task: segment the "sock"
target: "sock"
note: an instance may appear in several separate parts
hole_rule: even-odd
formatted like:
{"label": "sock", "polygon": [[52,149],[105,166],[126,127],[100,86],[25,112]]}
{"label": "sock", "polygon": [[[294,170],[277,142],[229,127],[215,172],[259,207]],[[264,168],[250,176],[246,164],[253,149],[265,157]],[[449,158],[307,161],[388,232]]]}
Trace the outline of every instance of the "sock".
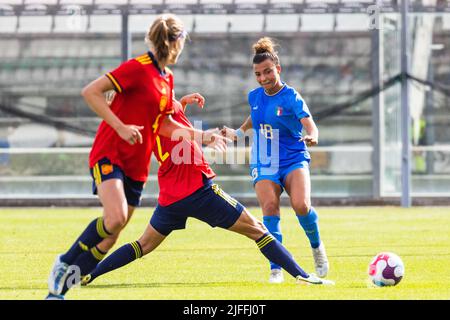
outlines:
{"label": "sock", "polygon": [[259,239],[255,242],[260,250],[267,259],[279,265],[290,274],[294,277],[300,276],[308,278],[309,276],[296,262],[291,255],[284,246],[269,233],[266,233]]}
{"label": "sock", "polygon": [[99,264],[97,266],[90,274],[90,278],[89,282],[92,282],[96,278],[103,274],[107,273],[124,266],[137,259],[143,256],[142,249],[138,241],[136,241],[131,243],[124,245],[115,251]]}
{"label": "sock", "polygon": [[[88,274],[95,269],[99,262],[103,259],[107,252],[103,252],[95,246],[88,251],[82,252],[71,266],[73,267],[71,268],[78,267],[80,271],[80,275],[83,276]],[[61,293],[64,296],[71,286],[78,284],[81,279],[69,279],[70,273],[67,279],[72,283],[66,282]]]}
{"label": "sock", "polygon": [[105,238],[111,235],[105,228],[102,217],[99,217],[91,222],[75,242],[72,246],[65,254],[61,256],[61,260],[69,265],[72,265],[79,255],[85,251],[87,251],[99,243]]}
{"label": "sock", "polygon": [[[263,222],[266,227],[271,234],[281,243],[282,243],[282,234],[280,228],[280,217],[278,216],[264,216],[263,218]],[[271,269],[281,269],[281,266],[278,265],[270,261],[270,265]]]}
{"label": "sock", "polygon": [[321,242],[320,237],[318,223],[318,217],[316,212],[312,206],[311,208],[307,215],[297,215],[298,220],[300,224],[304,230],[310,242],[312,248],[318,248]]}
{"label": "sock", "polygon": [[101,260],[105,257],[106,253],[107,252],[103,252],[96,247],[98,246],[95,246],[90,250],[79,255],[79,256],[74,263],[74,265],[77,265],[80,269],[81,275],[83,276],[88,274],[93,271]]}

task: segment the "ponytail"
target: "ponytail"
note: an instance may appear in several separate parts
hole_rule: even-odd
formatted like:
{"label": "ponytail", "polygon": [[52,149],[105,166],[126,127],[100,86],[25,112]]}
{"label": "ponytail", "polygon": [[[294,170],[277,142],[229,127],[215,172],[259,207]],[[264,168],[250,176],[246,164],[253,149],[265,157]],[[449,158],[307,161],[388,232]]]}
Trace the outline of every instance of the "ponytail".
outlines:
{"label": "ponytail", "polygon": [[271,38],[267,37],[262,37],[264,38],[261,38],[252,46],[254,54],[253,61],[254,64],[258,64],[268,59],[272,60],[275,64],[275,65],[279,65],[280,64],[280,60],[278,56],[278,52],[274,50],[277,45]]}
{"label": "ponytail", "polygon": [[179,18],[172,14],[165,14],[157,17],[151,26],[145,37],[145,41],[149,47],[153,47],[154,48],[157,59],[162,62],[165,62],[171,54],[176,54],[177,49],[170,46],[170,43],[177,40],[184,32],[183,28],[183,24]]}

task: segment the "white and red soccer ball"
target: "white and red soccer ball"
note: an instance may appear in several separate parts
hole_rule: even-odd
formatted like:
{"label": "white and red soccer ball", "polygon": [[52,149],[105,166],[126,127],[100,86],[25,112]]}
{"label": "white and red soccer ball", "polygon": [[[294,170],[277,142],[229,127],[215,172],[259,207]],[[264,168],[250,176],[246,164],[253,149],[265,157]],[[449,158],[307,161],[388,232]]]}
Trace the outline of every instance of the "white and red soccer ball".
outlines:
{"label": "white and red soccer ball", "polygon": [[371,280],[373,284],[380,287],[385,286],[395,286],[400,282],[404,275],[404,265],[400,257],[393,253],[389,252],[383,252],[376,255],[370,263],[368,272]]}

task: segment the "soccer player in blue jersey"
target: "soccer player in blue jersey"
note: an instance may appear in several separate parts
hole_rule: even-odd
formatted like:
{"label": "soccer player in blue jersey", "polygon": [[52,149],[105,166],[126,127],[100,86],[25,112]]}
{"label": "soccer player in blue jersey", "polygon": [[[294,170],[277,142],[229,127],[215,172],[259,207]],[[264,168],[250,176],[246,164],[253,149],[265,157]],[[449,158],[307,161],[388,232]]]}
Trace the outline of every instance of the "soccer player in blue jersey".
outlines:
{"label": "soccer player in blue jersey", "polygon": [[[280,196],[284,189],[288,193],[292,207],[311,244],[316,272],[319,277],[325,277],[330,269],[324,245],[320,237],[317,213],[311,205],[310,193],[311,189],[309,168],[310,156],[307,147],[318,144],[318,129],[313,120],[307,105],[299,93],[280,79],[281,68],[280,60],[274,48],[275,44],[269,37],[263,37],[254,44],[253,70],[260,87],[249,92],[248,98],[251,114],[239,129],[235,130],[225,127],[221,133],[235,139],[242,138],[247,130],[253,129],[254,135],[251,159],[250,170],[258,200],[263,212],[263,221],[266,227],[277,240],[282,241],[282,234],[280,228]],[[283,279],[283,274],[279,265],[271,262],[271,272],[269,280],[272,283],[281,283]],[[303,128],[306,134],[302,135]]]}

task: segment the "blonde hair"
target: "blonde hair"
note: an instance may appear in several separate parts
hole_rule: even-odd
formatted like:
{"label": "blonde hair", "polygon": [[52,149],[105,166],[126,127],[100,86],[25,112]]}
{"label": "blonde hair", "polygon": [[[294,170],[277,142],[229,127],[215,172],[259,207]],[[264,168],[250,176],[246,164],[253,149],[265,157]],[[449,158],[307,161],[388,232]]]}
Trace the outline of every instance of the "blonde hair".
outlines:
{"label": "blonde hair", "polygon": [[278,46],[271,38],[267,37],[260,38],[252,47],[254,52],[253,63],[258,64],[268,59],[272,60],[276,65],[280,65],[280,60],[278,56],[278,52],[274,48]]}
{"label": "blonde hair", "polygon": [[145,41],[149,48],[154,48],[156,56],[159,61],[164,62],[172,55],[177,55],[180,49],[176,42],[174,46],[171,46],[171,42],[177,41],[180,37],[184,35],[184,27],[182,21],[176,16],[172,14],[164,14],[157,17],[150,27],[145,37]]}

